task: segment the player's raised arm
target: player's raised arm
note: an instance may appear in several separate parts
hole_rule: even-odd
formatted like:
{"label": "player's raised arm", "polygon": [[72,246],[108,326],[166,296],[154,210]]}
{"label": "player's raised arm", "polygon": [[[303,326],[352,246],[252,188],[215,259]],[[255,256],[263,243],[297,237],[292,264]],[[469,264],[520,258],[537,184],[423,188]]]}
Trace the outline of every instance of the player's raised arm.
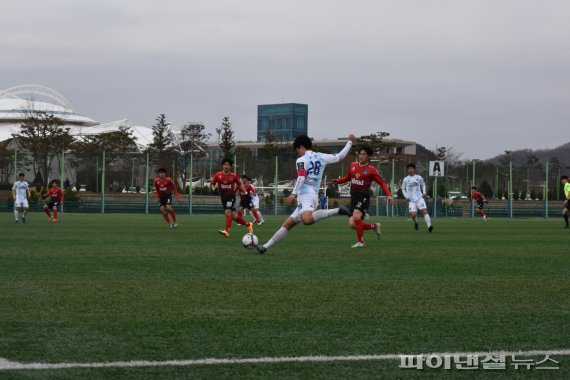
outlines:
{"label": "player's raised arm", "polygon": [[344,148],[337,154],[325,154],[323,155],[325,159],[327,164],[337,163],[344,159],[348,154],[349,153],[353,143],[356,139],[356,137],[352,134],[350,134],[347,139],[348,140]]}

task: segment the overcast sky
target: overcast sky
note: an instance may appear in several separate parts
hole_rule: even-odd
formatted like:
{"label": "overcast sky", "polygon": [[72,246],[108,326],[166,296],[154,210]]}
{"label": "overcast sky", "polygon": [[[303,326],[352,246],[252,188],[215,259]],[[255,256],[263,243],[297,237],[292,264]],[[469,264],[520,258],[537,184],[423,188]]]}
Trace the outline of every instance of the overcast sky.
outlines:
{"label": "overcast sky", "polygon": [[276,102],[299,102],[309,104],[309,135],[318,138],[337,138],[351,132],[361,134],[387,130],[392,137],[413,140],[432,148],[438,145],[452,146],[469,158],[490,158],[506,149],[555,147],[570,140],[570,1],[564,0],[445,0],[386,1],[376,0],[211,0],[193,1],[28,0],[3,2],[0,14],[0,88],[29,83],[40,84],[56,89],[69,99],[76,111],[103,122],[126,118],[135,124],[150,126],[158,113],[165,113],[175,124],[202,120],[212,133],[225,115],[229,115],[240,139],[256,139],[257,105]]}

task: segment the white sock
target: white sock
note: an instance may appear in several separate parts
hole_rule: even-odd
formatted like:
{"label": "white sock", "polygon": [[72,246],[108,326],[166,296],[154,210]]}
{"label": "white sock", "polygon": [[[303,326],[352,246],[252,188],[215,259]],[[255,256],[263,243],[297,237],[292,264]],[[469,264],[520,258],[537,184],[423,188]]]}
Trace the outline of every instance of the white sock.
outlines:
{"label": "white sock", "polygon": [[16,209],[14,209],[15,220],[18,220],[19,218],[19,211]]}
{"label": "white sock", "polygon": [[24,210],[23,214],[23,218],[26,218],[27,214],[27,210]]}
{"label": "white sock", "polygon": [[286,228],[282,227],[269,239],[269,241],[263,245],[267,249],[274,245],[286,237],[288,231]]}
{"label": "white sock", "polygon": [[339,207],[334,209],[330,209],[326,210],[322,209],[320,210],[314,211],[312,215],[315,222],[316,222],[322,219],[325,219],[331,216],[338,215],[339,211]]}
{"label": "white sock", "polygon": [[259,220],[263,222],[264,220],[264,219],[260,211],[257,211],[259,218]]}
{"label": "white sock", "polygon": [[430,227],[431,225],[431,220],[429,214],[425,214],[424,217],[425,221],[427,226]]}

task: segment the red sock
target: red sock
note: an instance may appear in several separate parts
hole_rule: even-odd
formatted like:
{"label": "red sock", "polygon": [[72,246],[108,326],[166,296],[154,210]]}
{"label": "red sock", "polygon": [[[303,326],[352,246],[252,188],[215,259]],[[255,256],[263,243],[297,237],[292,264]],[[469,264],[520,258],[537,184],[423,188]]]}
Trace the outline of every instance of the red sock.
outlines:
{"label": "red sock", "polygon": [[372,230],[376,228],[376,224],[362,223],[363,227],[363,230]]}
{"label": "red sock", "polygon": [[171,215],[174,222],[178,221],[176,219],[176,215],[174,210],[172,209],[170,210],[169,211],[170,215]]}
{"label": "red sock", "polygon": [[49,209],[44,209],[44,212],[49,216],[47,217],[51,217],[51,213],[50,213]]}
{"label": "red sock", "polygon": [[486,215],[483,210],[478,210],[478,212],[482,217],[486,217]]}
{"label": "red sock", "polygon": [[163,216],[164,220],[169,224],[170,224],[170,221],[167,213],[164,213]]}
{"label": "red sock", "polygon": [[357,234],[358,242],[364,243],[363,242],[363,224],[362,220],[358,219],[356,219],[354,220],[356,233]]}
{"label": "red sock", "polygon": [[229,232],[230,228],[231,228],[232,220],[232,215],[230,214],[226,214],[226,226],[225,230]]}
{"label": "red sock", "polygon": [[54,218],[57,219],[58,210],[56,209],[54,209],[53,213],[54,211]]}
{"label": "red sock", "polygon": [[251,211],[251,212],[254,217],[257,223],[258,222],[260,221],[259,216],[259,214],[254,210]]}
{"label": "red sock", "polygon": [[249,226],[249,222],[245,221],[242,216],[241,213],[238,213],[236,217],[234,219],[237,223],[242,224],[246,226]]}

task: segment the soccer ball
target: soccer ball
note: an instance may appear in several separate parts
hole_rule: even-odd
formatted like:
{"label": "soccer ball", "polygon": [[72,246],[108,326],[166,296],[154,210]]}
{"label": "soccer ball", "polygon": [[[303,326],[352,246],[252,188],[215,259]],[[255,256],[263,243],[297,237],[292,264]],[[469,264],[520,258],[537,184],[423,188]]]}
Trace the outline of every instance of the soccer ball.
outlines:
{"label": "soccer ball", "polygon": [[258,244],[258,237],[251,233],[247,233],[247,234],[243,236],[242,240],[242,244],[244,248],[250,249],[256,247]]}

